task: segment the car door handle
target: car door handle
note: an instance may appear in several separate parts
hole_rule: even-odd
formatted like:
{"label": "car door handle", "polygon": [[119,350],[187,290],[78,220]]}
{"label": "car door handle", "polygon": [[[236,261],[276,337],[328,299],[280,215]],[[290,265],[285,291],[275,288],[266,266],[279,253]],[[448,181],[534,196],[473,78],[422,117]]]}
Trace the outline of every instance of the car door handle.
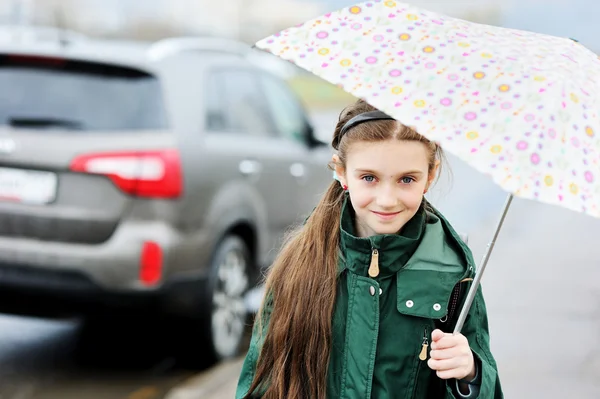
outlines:
{"label": "car door handle", "polygon": [[240,162],[239,167],[239,171],[245,176],[249,176],[258,174],[261,170],[261,165],[258,161],[252,160],[244,160]]}

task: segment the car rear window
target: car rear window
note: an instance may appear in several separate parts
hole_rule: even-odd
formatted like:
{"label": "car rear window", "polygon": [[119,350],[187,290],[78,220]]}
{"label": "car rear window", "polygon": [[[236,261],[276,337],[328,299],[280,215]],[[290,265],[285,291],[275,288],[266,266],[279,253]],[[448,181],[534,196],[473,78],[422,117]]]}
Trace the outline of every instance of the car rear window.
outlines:
{"label": "car rear window", "polygon": [[64,128],[74,131],[95,131],[148,130],[163,129],[167,127],[167,120],[159,81],[156,77],[144,71],[122,66],[99,63],[43,57],[0,54],[0,125],[8,125],[18,127],[43,129],[48,128]]}

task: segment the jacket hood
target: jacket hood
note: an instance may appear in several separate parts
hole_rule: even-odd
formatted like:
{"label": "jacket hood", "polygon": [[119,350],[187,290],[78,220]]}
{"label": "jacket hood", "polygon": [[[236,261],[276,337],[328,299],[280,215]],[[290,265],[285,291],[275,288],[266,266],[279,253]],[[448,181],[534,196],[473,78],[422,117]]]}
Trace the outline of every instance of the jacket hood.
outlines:
{"label": "jacket hood", "polygon": [[413,218],[409,220],[400,233],[376,235],[368,237],[358,237],[354,228],[355,214],[349,198],[345,199],[342,209],[340,224],[340,247],[343,259],[340,272],[347,268],[360,276],[366,276],[373,251],[377,249],[379,253],[380,278],[392,275],[404,268],[424,268],[423,263],[439,265],[432,269],[438,269],[459,264],[463,269],[473,265],[471,253],[463,241],[443,215],[427,202],[423,203]]}
{"label": "jacket hood", "polygon": [[376,235],[368,237],[357,237],[355,227],[355,214],[349,198],[346,198],[342,209],[340,225],[340,248],[345,260],[343,267],[361,276],[367,276],[373,250],[378,250],[379,256],[379,266],[380,272],[378,278],[388,277],[397,273],[411,257],[419,246],[427,225],[427,213],[422,205],[413,218],[408,221],[400,233]]}
{"label": "jacket hood", "polygon": [[[348,197],[343,206],[340,224],[340,253],[339,272],[348,271],[362,277],[368,277],[368,271],[373,255],[373,250],[377,249],[380,274],[374,279],[379,280],[396,276],[398,291],[397,306],[401,313],[424,317],[435,317],[439,314],[443,315],[448,305],[448,298],[454,287],[461,280],[472,276],[474,269],[474,263],[469,249],[442,214],[425,201],[420,209],[398,234],[385,234],[362,238],[355,235],[354,222],[354,212]],[[428,301],[415,301],[415,298],[428,298]]]}

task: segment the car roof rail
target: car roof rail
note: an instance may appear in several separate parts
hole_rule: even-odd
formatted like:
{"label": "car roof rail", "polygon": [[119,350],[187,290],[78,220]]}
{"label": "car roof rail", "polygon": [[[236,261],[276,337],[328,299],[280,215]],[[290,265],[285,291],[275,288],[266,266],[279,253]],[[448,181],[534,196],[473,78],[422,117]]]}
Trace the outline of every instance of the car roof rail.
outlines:
{"label": "car roof rail", "polygon": [[148,57],[152,60],[156,61],[175,54],[192,51],[203,51],[220,52],[245,57],[251,50],[250,46],[242,42],[230,39],[211,37],[179,37],[177,38],[171,38],[163,39],[151,45],[148,51]]}
{"label": "car roof rail", "polygon": [[173,55],[191,51],[206,52],[218,52],[237,56],[246,60],[252,65],[260,69],[271,73],[282,78],[288,78],[298,73],[298,67],[296,67],[290,62],[285,61],[266,52],[261,51],[243,42],[231,39],[210,36],[206,37],[184,37],[163,39],[152,44],[147,50],[147,56],[152,61],[157,61]]}
{"label": "car roof rail", "polygon": [[51,42],[58,44],[71,44],[75,42],[81,42],[89,39],[89,37],[81,33],[72,30],[49,26],[15,25],[0,25],[0,44],[5,42],[13,44],[16,42],[36,44],[37,43],[46,43]]}

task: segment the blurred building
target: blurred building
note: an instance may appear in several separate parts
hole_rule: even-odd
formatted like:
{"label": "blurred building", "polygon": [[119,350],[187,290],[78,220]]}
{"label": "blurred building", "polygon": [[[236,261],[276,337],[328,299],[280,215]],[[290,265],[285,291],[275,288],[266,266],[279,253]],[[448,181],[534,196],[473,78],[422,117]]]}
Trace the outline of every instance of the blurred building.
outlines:
{"label": "blurred building", "polygon": [[168,10],[168,19],[172,21],[179,21],[186,30],[201,33],[211,33],[216,35],[241,38],[250,41],[255,41],[267,35],[317,16],[321,13],[321,7],[315,2],[305,2],[294,0],[242,0],[222,2],[211,0],[163,0],[165,9]]}
{"label": "blurred building", "polygon": [[[135,0],[0,0],[0,24],[31,23],[64,27],[92,35],[150,40],[177,35],[215,35],[240,39],[250,43],[277,31],[330,11],[359,2],[359,0]],[[405,0],[409,3],[442,13],[476,22],[498,25],[556,35],[576,38],[592,49],[599,50],[600,27],[596,22],[597,16],[600,12],[600,3],[596,0],[552,0],[552,7],[544,7],[545,0]]]}
{"label": "blurred building", "polygon": [[230,37],[252,42],[279,30],[319,15],[323,9],[318,2],[309,2],[298,0],[231,0],[225,1],[203,0],[16,0],[0,0],[0,20],[5,23],[32,23],[46,25],[58,25],[98,36],[125,37],[143,39],[155,39],[166,36],[197,34]]}

